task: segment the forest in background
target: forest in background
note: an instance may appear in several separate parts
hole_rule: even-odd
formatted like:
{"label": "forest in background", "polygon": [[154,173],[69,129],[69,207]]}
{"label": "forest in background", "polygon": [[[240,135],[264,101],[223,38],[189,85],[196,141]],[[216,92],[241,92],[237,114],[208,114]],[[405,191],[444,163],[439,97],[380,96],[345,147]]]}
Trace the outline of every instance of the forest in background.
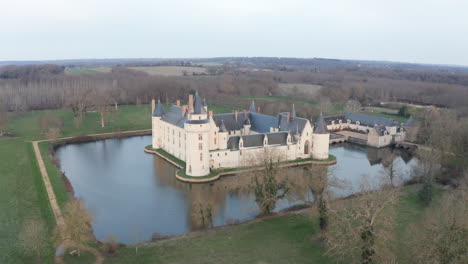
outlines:
{"label": "forest in background", "polygon": [[[0,105],[8,111],[21,111],[45,109],[70,108],[79,112],[96,105],[139,104],[149,103],[152,98],[158,98],[167,103],[171,103],[178,99],[185,99],[190,91],[197,90],[209,100],[220,102],[235,103],[238,97],[272,97],[280,95],[318,103],[298,110],[308,117],[315,117],[325,104],[342,105],[349,100],[356,100],[362,105],[378,105],[382,102],[402,102],[451,108],[457,108],[460,116],[468,115],[466,100],[468,93],[468,74],[463,67],[436,66],[412,64],[314,59],[246,58],[218,58],[212,59],[187,61],[181,60],[105,60],[105,63],[93,61],[63,62],[56,64],[9,65],[0,67]],[[183,76],[174,76],[151,74],[136,69],[143,66],[148,67],[168,66],[206,69],[197,73],[184,72]],[[291,89],[285,93],[282,84],[306,84],[322,86],[318,92],[312,93],[299,89]],[[266,112],[272,114],[286,110],[280,103],[278,107],[268,106]],[[82,65],[89,67],[101,67],[102,71],[89,70]]]}

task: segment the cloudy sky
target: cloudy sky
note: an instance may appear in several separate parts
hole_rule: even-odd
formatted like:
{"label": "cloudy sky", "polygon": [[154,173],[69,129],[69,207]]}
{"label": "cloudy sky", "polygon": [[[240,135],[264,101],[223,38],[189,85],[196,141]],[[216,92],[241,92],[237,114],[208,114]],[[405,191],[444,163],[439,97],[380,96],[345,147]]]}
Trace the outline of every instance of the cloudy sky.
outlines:
{"label": "cloudy sky", "polygon": [[242,56],[305,57],[377,60],[468,65],[468,0],[323,0],[319,1],[307,0],[168,0],[164,1],[150,0],[0,0],[0,60],[76,59],[81,58],[152,58]]}

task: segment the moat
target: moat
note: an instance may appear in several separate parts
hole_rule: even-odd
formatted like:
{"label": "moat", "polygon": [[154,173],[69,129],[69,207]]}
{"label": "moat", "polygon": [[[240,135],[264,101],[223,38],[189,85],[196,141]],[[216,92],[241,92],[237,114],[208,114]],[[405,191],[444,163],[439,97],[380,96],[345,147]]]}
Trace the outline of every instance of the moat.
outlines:
{"label": "moat", "polygon": [[[252,181],[252,175],[244,175],[226,176],[215,182],[208,184],[190,184],[179,181],[174,176],[176,168],[157,156],[143,152],[143,148],[151,142],[151,136],[143,136],[120,139],[111,139],[87,143],[66,145],[58,149],[56,155],[60,160],[61,169],[67,176],[73,187],[75,196],[82,199],[94,217],[93,227],[96,238],[101,241],[110,235],[116,235],[119,242],[130,244],[150,240],[155,237],[178,235],[199,229],[202,221],[200,211],[211,212],[213,225],[218,226],[246,221],[255,218],[259,213],[254,196],[247,188]],[[345,187],[333,187],[332,192],[335,197],[345,196],[359,191],[359,184],[366,175],[372,178],[385,176],[392,159],[400,181],[411,178],[411,169],[418,161],[406,152],[402,152],[388,148],[374,149],[345,143],[330,146],[330,154],[336,156],[338,163],[330,167],[335,179],[344,183]],[[313,202],[313,196],[308,187],[308,183],[315,180],[313,175],[303,167],[293,167],[281,172],[280,178],[289,180],[291,187],[287,197],[279,201],[275,211],[279,211],[295,205]]]}

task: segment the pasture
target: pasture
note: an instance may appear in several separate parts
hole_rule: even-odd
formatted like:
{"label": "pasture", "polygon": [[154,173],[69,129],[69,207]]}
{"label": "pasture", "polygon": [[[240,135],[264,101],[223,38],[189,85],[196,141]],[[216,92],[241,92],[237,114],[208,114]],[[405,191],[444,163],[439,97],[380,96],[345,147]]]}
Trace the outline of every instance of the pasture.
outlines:
{"label": "pasture", "polygon": [[191,76],[195,73],[195,74],[199,74],[206,73],[206,69],[201,67],[191,67],[171,66],[157,66],[153,67],[127,67],[130,69],[141,71],[145,72],[151,75],[177,76],[182,76],[186,75]]}

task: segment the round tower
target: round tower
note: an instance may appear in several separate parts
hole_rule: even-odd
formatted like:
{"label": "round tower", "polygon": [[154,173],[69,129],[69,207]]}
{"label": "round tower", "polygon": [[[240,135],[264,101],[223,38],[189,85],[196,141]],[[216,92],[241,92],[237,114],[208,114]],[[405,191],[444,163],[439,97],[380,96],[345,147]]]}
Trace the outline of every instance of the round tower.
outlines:
{"label": "round tower", "polygon": [[152,100],[152,106],[153,110],[152,117],[152,146],[155,150],[161,147],[161,142],[164,131],[160,129],[160,121],[165,112],[164,108],[160,100],[158,100],[158,104],[154,107],[154,100]]}
{"label": "round tower", "polygon": [[320,115],[314,127],[314,129],[312,135],[313,146],[312,149],[312,158],[321,160],[328,159],[329,153],[329,138],[330,136],[325,123],[322,113],[320,113]]}
{"label": "round tower", "polygon": [[195,95],[193,105],[193,112],[189,113],[189,118],[184,122],[184,127],[186,134],[186,174],[190,176],[204,176],[210,174],[209,159],[209,142],[210,122],[202,101],[197,91]]}
{"label": "round tower", "polygon": [[228,130],[227,130],[223,120],[221,120],[221,123],[219,129],[218,135],[219,149],[227,149],[227,144],[229,135],[228,134]]}

